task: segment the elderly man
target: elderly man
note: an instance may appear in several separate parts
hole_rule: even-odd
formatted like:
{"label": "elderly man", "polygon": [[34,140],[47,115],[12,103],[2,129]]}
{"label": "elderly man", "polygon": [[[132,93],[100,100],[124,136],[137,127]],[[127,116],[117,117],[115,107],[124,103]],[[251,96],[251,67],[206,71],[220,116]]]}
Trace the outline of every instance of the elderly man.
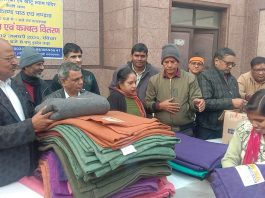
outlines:
{"label": "elderly man", "polygon": [[214,56],[213,61],[214,65],[207,70],[202,72],[198,77],[198,81],[204,98],[206,103],[205,111],[197,114],[197,137],[203,139],[208,139],[221,138],[223,129],[223,123],[218,119],[224,110],[238,109],[242,108],[246,101],[240,98],[240,96],[237,82],[234,76],[230,72],[232,68],[236,66],[235,61],[235,54],[232,49],[226,48],[218,49]]}
{"label": "elderly man", "polygon": [[[77,64],[81,69],[82,67],[82,49],[77,44],[73,43],[66,43],[63,49],[64,59],[65,62],[71,62]],[[83,89],[84,89],[93,93],[100,95],[100,93],[98,85],[95,77],[93,73],[89,71],[82,69],[81,70],[82,74],[84,83],[83,84]],[[57,91],[57,90],[62,88],[62,84],[61,86],[57,73],[53,78],[51,86],[52,91]]]}
{"label": "elderly man", "polygon": [[14,79],[23,89],[23,91],[30,95],[31,100],[34,104],[34,106],[35,106],[39,105],[44,97],[51,93],[51,92],[48,85],[45,81],[40,78],[40,76],[44,69],[44,60],[41,54],[36,51],[33,47],[24,47],[20,59],[19,68],[20,66],[21,70],[14,78]]}
{"label": "elderly man", "polygon": [[204,100],[199,98],[203,97],[202,96],[198,83],[195,76],[179,68],[180,67],[179,60],[179,52],[177,48],[172,44],[168,44],[162,47],[161,63],[163,66],[163,71],[159,74],[152,76],[148,84],[145,101],[145,105],[147,109],[155,113],[155,115],[161,122],[171,126],[172,130],[176,132],[180,132],[192,136],[193,134],[194,121],[195,117],[195,112],[198,111],[200,112],[204,110],[205,104]]}
{"label": "elderly man", "polygon": [[131,61],[126,64],[119,67],[113,74],[112,83],[111,81],[110,90],[117,85],[117,74],[122,68],[127,67],[128,67],[134,71],[136,75],[137,79],[136,83],[137,89],[137,94],[141,101],[144,102],[147,86],[150,77],[160,72],[159,71],[159,70],[152,65],[147,62],[148,54],[148,49],[145,44],[141,43],[136,43],[131,50]]}
{"label": "elderly man", "polygon": [[37,154],[36,156],[37,149],[34,144],[35,138],[35,132],[41,131],[54,122],[52,120],[48,119],[52,112],[42,115],[42,111],[41,111],[31,118],[34,108],[31,99],[21,88],[14,80],[10,79],[14,74],[18,62],[14,53],[12,46],[5,40],[0,38],[0,186],[6,185],[12,182],[16,181],[25,176],[30,175],[35,168],[37,163]]}
{"label": "elderly man", "polygon": [[79,95],[86,91],[82,89],[83,87],[83,78],[82,74],[81,69],[77,64],[70,62],[64,62],[60,67],[58,71],[58,77],[59,81],[63,88],[60,89],[56,91],[44,98],[44,100],[48,99],[49,98],[63,98],[74,97]]}
{"label": "elderly man", "polygon": [[251,69],[250,71],[239,76],[238,80],[239,90],[241,97],[242,98],[248,101],[255,92],[261,89],[264,89],[265,87],[265,57],[258,57],[260,56],[253,58],[250,63],[251,67]]}
{"label": "elderly man", "polygon": [[204,59],[202,57],[196,56],[194,56],[190,58],[189,61],[188,69],[190,73],[194,74],[196,76],[200,74],[204,69]]}

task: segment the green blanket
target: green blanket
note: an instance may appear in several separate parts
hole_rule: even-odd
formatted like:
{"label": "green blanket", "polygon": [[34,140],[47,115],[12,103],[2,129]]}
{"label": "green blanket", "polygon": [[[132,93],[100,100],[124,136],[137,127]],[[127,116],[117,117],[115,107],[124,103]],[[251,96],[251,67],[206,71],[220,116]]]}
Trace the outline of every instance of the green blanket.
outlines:
{"label": "green blanket", "polygon": [[205,170],[206,171],[197,171],[186,167],[179,164],[177,164],[171,161],[169,161],[169,165],[175,170],[183,173],[189,175],[193,176],[202,180],[205,179],[206,176],[209,172]]}

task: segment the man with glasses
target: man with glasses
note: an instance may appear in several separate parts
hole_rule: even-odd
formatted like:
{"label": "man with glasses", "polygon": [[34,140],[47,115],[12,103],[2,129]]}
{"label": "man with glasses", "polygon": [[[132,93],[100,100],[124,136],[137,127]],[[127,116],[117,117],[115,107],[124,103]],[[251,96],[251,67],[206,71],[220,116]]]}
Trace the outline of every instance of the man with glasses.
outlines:
{"label": "man with glasses", "polygon": [[261,89],[265,89],[265,57],[258,57],[260,56],[253,58],[250,63],[251,67],[251,69],[250,71],[239,76],[238,80],[239,90],[241,97],[242,98],[248,101],[255,92]]}
{"label": "man with glasses", "polygon": [[196,76],[200,74],[204,69],[204,58],[203,58],[199,56],[194,56],[190,58],[188,67],[188,71]]}
{"label": "man with glasses", "polygon": [[223,129],[223,123],[220,121],[218,119],[224,110],[235,109],[239,109],[243,107],[246,101],[240,97],[237,81],[235,77],[230,73],[231,69],[236,66],[235,62],[236,56],[232,49],[226,48],[218,49],[213,58],[213,66],[207,70],[202,72],[198,77],[198,81],[202,92],[203,97],[205,100],[206,106],[204,111],[197,114],[196,120],[197,126],[197,137],[203,139],[208,139],[221,138]]}
{"label": "man with glasses", "polygon": [[43,131],[55,121],[49,119],[49,117],[53,112],[42,114],[42,110],[31,118],[34,109],[30,100],[26,94],[21,89],[14,80],[10,78],[14,75],[18,62],[15,56],[12,46],[5,40],[0,38],[0,187],[19,180],[20,179],[25,176],[31,175],[37,164],[37,148],[35,142],[35,132]]}
{"label": "man with glasses", "polygon": [[41,75],[44,70],[44,59],[42,55],[35,50],[35,48],[26,46],[23,50],[20,59],[19,66],[21,70],[14,78],[18,85],[20,85],[24,92],[30,95],[29,96],[29,97],[34,105],[35,106],[39,105],[44,97],[50,94],[51,92],[48,85],[45,81],[41,79]]}

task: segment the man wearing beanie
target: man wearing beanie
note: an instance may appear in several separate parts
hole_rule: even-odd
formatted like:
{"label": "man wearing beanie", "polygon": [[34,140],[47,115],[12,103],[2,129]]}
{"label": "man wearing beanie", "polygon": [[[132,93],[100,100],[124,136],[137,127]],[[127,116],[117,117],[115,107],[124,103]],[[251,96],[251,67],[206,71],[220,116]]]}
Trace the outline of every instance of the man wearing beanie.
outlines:
{"label": "man wearing beanie", "polygon": [[46,96],[51,93],[51,92],[48,85],[44,80],[40,79],[40,76],[44,69],[44,59],[41,54],[36,51],[35,48],[31,47],[24,47],[20,59],[19,66],[21,70],[14,78],[18,85],[20,85],[24,92],[26,92],[30,96],[32,103],[36,106],[41,103],[42,99]]}
{"label": "man wearing beanie", "polygon": [[146,108],[154,113],[155,113],[155,117],[159,119],[163,123],[171,126],[172,130],[176,132],[180,132],[192,136],[193,134],[193,130],[195,114],[196,111],[200,112],[204,110],[205,105],[199,86],[195,76],[181,69],[180,68],[180,63],[179,50],[172,44],[168,44],[162,47],[161,63],[163,67],[163,71],[159,74],[152,76],[149,81],[146,94],[145,103]]}
{"label": "man wearing beanie", "polygon": [[204,58],[203,58],[199,56],[194,56],[189,59],[188,71],[196,76],[200,74],[204,69]]}

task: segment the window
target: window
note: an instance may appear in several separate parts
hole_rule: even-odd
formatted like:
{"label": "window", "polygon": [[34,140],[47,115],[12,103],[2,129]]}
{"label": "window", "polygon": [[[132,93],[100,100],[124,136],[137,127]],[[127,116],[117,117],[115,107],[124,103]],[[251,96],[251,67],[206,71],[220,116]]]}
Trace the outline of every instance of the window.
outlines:
{"label": "window", "polygon": [[183,8],[173,7],[172,10],[172,20],[171,18],[172,25],[189,25],[189,26],[193,25],[193,9],[189,9]]}
{"label": "window", "polygon": [[195,10],[195,26],[211,27],[215,27],[218,28],[219,17],[219,13],[214,11],[199,10]]}
{"label": "window", "polygon": [[219,26],[219,20],[220,16],[218,11],[207,10],[191,8],[173,7],[172,8],[172,9],[171,25],[187,27],[187,26],[191,27],[203,27],[218,28]]}

